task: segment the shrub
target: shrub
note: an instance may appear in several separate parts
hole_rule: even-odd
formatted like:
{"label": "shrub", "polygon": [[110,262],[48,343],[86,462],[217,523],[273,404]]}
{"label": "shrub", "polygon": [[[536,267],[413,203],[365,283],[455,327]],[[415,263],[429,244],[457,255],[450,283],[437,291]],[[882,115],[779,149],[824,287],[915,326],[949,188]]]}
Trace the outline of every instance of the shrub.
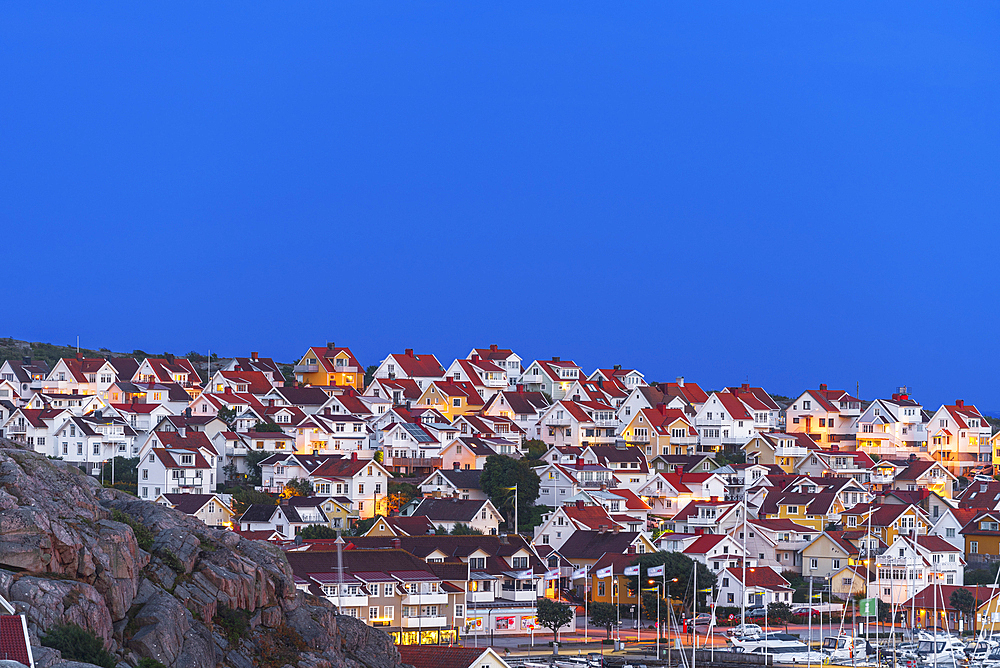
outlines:
{"label": "shrub", "polygon": [[139,547],[146,551],[150,550],[154,539],[154,535],[150,529],[140,523],[132,516],[122,511],[116,509],[112,511],[112,520],[118,522],[126,524],[132,529]]}
{"label": "shrub", "polygon": [[94,664],[106,668],[115,668],[116,662],[113,656],[104,649],[103,642],[93,634],[74,624],[54,626],[48,633],[40,638],[41,645],[60,650],[64,659]]}
{"label": "shrub", "polygon": [[249,629],[249,622],[250,616],[248,611],[241,609],[232,609],[225,605],[221,605],[217,607],[216,615],[212,620],[223,629],[226,637],[230,644],[236,645]]}
{"label": "shrub", "polygon": [[164,664],[154,659],[147,657],[141,659],[137,665],[137,668],[167,668]]}
{"label": "shrub", "polygon": [[159,555],[164,564],[179,574],[184,574],[186,570],[183,564],[178,557],[168,550],[162,550]]}

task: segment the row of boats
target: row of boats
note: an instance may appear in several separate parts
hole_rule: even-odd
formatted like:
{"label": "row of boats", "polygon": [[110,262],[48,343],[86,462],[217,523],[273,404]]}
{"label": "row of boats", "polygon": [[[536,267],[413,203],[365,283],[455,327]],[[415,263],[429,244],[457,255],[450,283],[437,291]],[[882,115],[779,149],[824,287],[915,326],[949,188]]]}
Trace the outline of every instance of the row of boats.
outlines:
{"label": "row of boats", "polygon": [[894,645],[874,645],[862,637],[845,634],[825,638],[820,650],[811,648],[794,635],[777,632],[762,633],[731,638],[732,651],[772,656],[774,663],[854,666],[859,668],[882,666],[922,666],[940,668],[1000,668],[1000,640],[984,638],[967,642],[946,632],[919,631],[914,640]]}

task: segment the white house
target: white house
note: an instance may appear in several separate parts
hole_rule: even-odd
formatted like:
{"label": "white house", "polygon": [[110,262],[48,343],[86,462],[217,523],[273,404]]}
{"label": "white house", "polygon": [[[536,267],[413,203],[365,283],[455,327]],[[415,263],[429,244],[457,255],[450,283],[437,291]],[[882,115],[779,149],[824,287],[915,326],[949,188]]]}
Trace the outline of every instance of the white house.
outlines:
{"label": "white house", "polygon": [[541,392],[549,396],[554,402],[564,398],[572,383],[582,376],[582,369],[573,362],[568,360],[564,361],[557,357],[547,360],[536,360],[523,372],[521,380],[526,390],[533,392]]}
{"label": "white house", "polygon": [[391,354],[380,363],[374,374],[374,378],[394,380],[401,379],[414,380],[421,391],[425,389],[430,382],[443,379],[446,371],[433,354],[415,354],[413,349],[406,349],[403,354]]}
{"label": "white house", "polygon": [[861,401],[842,390],[829,390],[826,384],[820,384],[819,390],[807,390],[797,397],[786,410],[786,424],[785,431],[789,433],[807,433],[819,444],[830,444],[854,440],[857,428],[856,422],[861,413]]}
{"label": "white house", "polygon": [[928,584],[963,585],[965,563],[962,550],[939,536],[931,535],[916,535],[916,541],[910,536],[899,535],[885,551],[876,557],[877,581],[871,584],[879,588],[877,594],[884,602],[899,604],[909,599]]}
{"label": "white house", "polygon": [[856,437],[857,447],[870,454],[878,455],[883,459],[901,458],[912,452],[918,452],[927,445],[927,417],[920,404],[904,393],[894,393],[890,399],[875,399],[856,420]]}
{"label": "white house", "polygon": [[766,607],[774,602],[791,603],[793,590],[788,581],[771,567],[749,567],[745,568],[745,582],[743,568],[728,568],[717,576],[718,604],[726,606],[741,606],[745,603],[746,607]]}

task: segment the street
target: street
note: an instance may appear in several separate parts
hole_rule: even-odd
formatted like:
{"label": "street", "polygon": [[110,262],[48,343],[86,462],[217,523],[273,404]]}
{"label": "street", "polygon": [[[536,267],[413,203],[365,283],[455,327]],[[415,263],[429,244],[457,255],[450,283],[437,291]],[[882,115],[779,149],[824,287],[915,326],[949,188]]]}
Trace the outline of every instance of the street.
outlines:
{"label": "street", "polygon": [[[586,627],[584,616],[577,616],[575,632],[560,633],[559,638],[564,647],[560,650],[561,654],[584,654],[588,652],[611,652],[611,646],[600,644],[607,636],[607,631],[602,628]],[[550,632],[535,632],[534,637],[534,647],[530,647],[533,639],[528,635],[497,635],[492,640],[493,647],[501,651],[508,650],[512,656],[551,654],[552,650],[548,643],[554,638]],[[811,635],[808,625],[794,624],[767,625],[766,632],[786,632],[797,636],[805,642],[820,643],[826,637],[839,635],[841,628],[840,623],[832,624],[826,623],[821,626],[817,623],[813,626]],[[650,623],[644,620],[637,636],[634,620],[623,620],[620,636],[627,649],[648,648],[651,653],[655,644],[655,630],[646,628]],[[729,627],[717,627],[709,637],[703,631],[697,635],[698,647],[722,649],[729,645],[726,634]],[[482,647],[491,645],[489,634],[478,635],[466,635],[460,643],[467,647],[477,646]],[[689,648],[692,643],[692,633],[683,634],[682,645]],[[888,633],[890,627],[886,626],[878,632]],[[843,630],[849,633],[852,628],[848,625]],[[671,639],[676,637],[672,630]]]}

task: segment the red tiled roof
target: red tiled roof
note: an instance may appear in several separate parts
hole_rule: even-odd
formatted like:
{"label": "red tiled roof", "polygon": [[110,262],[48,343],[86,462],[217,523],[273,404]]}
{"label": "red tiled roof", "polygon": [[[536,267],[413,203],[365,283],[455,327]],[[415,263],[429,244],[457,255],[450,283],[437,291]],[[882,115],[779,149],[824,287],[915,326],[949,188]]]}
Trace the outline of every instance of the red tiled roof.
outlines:
{"label": "red tiled roof", "polygon": [[917,535],[917,544],[933,552],[959,552],[958,548],[937,535]]}
{"label": "red tiled roof", "polygon": [[[790,583],[779,574],[769,567],[758,567],[746,568],[746,586],[770,589],[785,589],[790,587]],[[726,568],[727,572],[734,576],[737,582],[743,582],[743,568]]]}
{"label": "red tiled roof", "polygon": [[617,488],[608,490],[612,493],[625,499],[626,502],[625,507],[629,510],[649,510],[650,508],[643,500],[630,490],[623,488]]}
{"label": "red tiled roof", "polygon": [[402,354],[396,354],[390,355],[408,377],[444,377],[445,370],[435,356],[431,354],[426,354],[422,355],[414,354],[412,350],[408,350]]}
{"label": "red tiled roof", "polygon": [[727,538],[727,534],[706,534],[701,536],[697,539],[682,552],[686,554],[706,554],[714,547]]}
{"label": "red tiled roof", "polygon": [[21,615],[5,615],[0,615],[0,658],[17,661],[25,666],[32,665],[29,655],[29,641]]}
{"label": "red tiled roof", "polygon": [[452,646],[414,645],[399,645],[400,658],[402,663],[411,665],[415,668],[471,668],[478,658],[486,652],[485,648],[472,648]]}

